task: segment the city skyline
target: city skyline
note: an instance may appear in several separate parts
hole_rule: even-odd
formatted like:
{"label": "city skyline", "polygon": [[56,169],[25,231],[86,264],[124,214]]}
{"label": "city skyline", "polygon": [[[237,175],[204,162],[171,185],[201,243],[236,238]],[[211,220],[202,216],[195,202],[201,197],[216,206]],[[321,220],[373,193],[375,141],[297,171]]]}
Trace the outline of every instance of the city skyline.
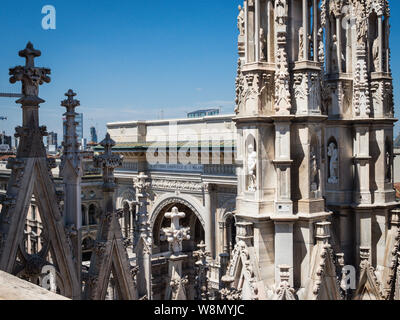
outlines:
{"label": "city skyline", "polygon": [[[164,118],[185,118],[187,112],[210,107],[223,106],[222,113],[234,113],[236,62],[237,58],[236,49],[237,33],[236,29],[239,0],[231,2],[206,0],[199,3],[178,1],[179,11],[163,1],[158,0],[152,5],[135,1],[120,1],[112,7],[89,1],[73,1],[68,3],[58,0],[48,3],[41,1],[21,1],[17,3],[7,0],[3,2],[4,9],[0,14],[0,26],[6,30],[15,30],[15,36],[4,38],[4,46],[8,49],[2,51],[0,62],[0,91],[17,92],[21,86],[8,84],[8,69],[22,63],[14,54],[30,40],[43,53],[37,63],[52,70],[52,82],[43,86],[40,95],[47,102],[41,105],[42,116],[40,122],[50,130],[62,135],[62,110],[60,103],[66,91],[71,88],[78,93],[82,105],[76,109],[86,118],[84,137],[90,137],[90,126],[96,126],[99,138],[105,136],[107,122],[157,119],[163,110]],[[15,127],[20,122],[21,112],[14,99],[0,98],[1,115],[8,116],[8,121],[0,121],[0,128],[13,136]],[[43,30],[41,24],[43,16],[42,6],[52,4],[56,10],[56,30]],[[188,12],[196,11],[196,16],[189,19]],[[24,21],[16,23],[18,16],[24,16]],[[69,22],[72,15],[75,23]]]}
{"label": "city skyline", "polygon": [[[43,15],[41,11],[46,2],[21,0],[18,4],[9,0],[2,2],[5,9],[0,14],[0,26],[4,29],[16,29],[15,37],[6,37],[0,61],[0,91],[18,93],[20,86],[8,84],[8,69],[21,63],[13,54],[30,40],[43,54],[37,63],[52,70],[52,82],[42,87],[41,96],[46,102],[41,106],[42,114],[41,123],[62,137],[62,109],[59,105],[69,87],[80,95],[81,105],[76,111],[84,114],[85,120],[84,138],[90,138],[90,127],[96,127],[99,138],[106,134],[106,123],[111,122],[159,119],[162,113],[165,119],[185,118],[187,112],[220,106],[223,114],[233,113],[235,105],[236,43],[238,33],[236,26],[237,8],[241,1],[216,1],[206,0],[196,4],[178,0],[180,11],[160,0],[150,9],[148,4],[135,1],[120,1],[112,8],[89,1],[83,2],[73,1],[66,4],[59,0],[51,2],[56,10],[56,30],[43,30],[41,23]],[[14,135],[14,129],[20,122],[21,113],[13,98],[0,98],[0,116],[6,116],[8,121],[0,121],[0,131],[5,131],[9,135]],[[400,69],[400,61],[394,58],[400,50],[400,34],[391,32],[392,70],[395,75]],[[400,85],[399,80],[394,78],[394,93],[397,116]],[[392,18],[391,23],[394,30],[400,26],[400,21]],[[188,12],[196,7],[196,16],[188,20]],[[395,1],[391,4],[393,12],[400,7]],[[395,125],[395,136],[399,134],[400,124]],[[24,22],[20,23],[17,18],[20,14],[24,16]],[[72,26],[69,20],[71,14],[75,17]],[[156,55],[162,52],[163,58]],[[113,35],[120,33],[117,39]]]}

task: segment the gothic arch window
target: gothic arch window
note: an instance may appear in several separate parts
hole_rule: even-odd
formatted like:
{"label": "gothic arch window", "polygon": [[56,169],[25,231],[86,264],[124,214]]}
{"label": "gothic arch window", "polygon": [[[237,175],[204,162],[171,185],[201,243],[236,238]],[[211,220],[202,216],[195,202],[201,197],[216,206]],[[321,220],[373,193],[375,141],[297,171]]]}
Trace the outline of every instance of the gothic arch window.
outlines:
{"label": "gothic arch window", "polygon": [[228,253],[231,256],[233,250],[236,244],[236,220],[233,214],[232,213],[228,213],[225,217],[225,235],[224,233],[225,238],[224,241],[225,245],[224,252]]}
{"label": "gothic arch window", "polygon": [[97,217],[97,208],[95,204],[90,204],[88,214],[89,212],[89,225],[96,225],[98,224]]}
{"label": "gothic arch window", "polygon": [[327,179],[329,184],[338,184],[339,180],[339,153],[338,144],[335,138],[331,137],[328,141],[327,148]]}
{"label": "gothic arch window", "polygon": [[120,223],[124,238],[130,238],[133,232],[133,222],[131,210],[131,207],[128,201],[123,201],[122,215],[121,218]]}
{"label": "gothic arch window", "polygon": [[88,224],[87,218],[86,215],[86,208],[83,204],[81,208],[82,220],[82,224],[83,226],[87,226]]}
{"label": "gothic arch window", "polygon": [[173,207],[177,207],[180,212],[184,212],[186,214],[185,218],[181,219],[180,222],[181,226],[190,228],[190,232],[191,238],[187,241],[183,241],[183,251],[186,252],[196,250],[197,246],[200,242],[205,240],[205,234],[203,226],[201,222],[195,213],[192,208],[189,207],[182,203],[177,202],[173,202],[165,205],[158,213],[153,226],[153,253],[165,252],[169,250],[168,242],[160,240],[163,228],[169,227],[171,223],[171,219],[165,219],[165,213],[170,212]]}
{"label": "gothic arch window", "polygon": [[378,16],[376,12],[372,12],[369,17],[368,39],[369,55],[370,53],[369,60],[370,70],[373,71],[378,72],[379,70],[380,48],[380,39],[378,33]]}
{"label": "gothic arch window", "polygon": [[82,242],[82,261],[90,261],[91,258],[91,254],[94,247],[95,241],[94,239],[90,237],[86,237]]}
{"label": "gothic arch window", "polygon": [[31,208],[31,219],[32,221],[36,221],[36,206],[32,205]]}

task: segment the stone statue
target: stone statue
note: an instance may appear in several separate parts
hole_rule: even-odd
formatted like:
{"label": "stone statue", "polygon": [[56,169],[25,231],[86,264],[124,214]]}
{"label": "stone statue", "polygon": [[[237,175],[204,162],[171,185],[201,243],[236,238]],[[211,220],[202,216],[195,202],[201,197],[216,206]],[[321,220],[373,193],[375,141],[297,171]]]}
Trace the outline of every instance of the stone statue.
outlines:
{"label": "stone statue", "polygon": [[265,51],[266,47],[266,43],[265,32],[263,28],[260,28],[260,61],[266,61]]}
{"label": "stone statue", "polygon": [[244,11],[240,4],[238,7],[239,13],[237,20],[237,26],[241,37],[242,36],[243,36],[245,31],[244,12]]}
{"label": "stone statue", "polygon": [[372,52],[372,59],[374,67],[374,71],[376,72],[380,70],[379,55],[380,46],[379,43],[379,37],[378,37],[373,41]]}
{"label": "stone statue", "polygon": [[299,32],[299,47],[298,60],[300,61],[304,60],[304,28],[302,27],[300,27]]}
{"label": "stone statue", "polygon": [[364,8],[365,8],[365,3],[358,1],[357,0],[355,10],[356,21],[357,39],[358,45],[363,45],[366,38],[368,27],[368,19],[366,16]]}
{"label": "stone statue", "polygon": [[386,173],[386,181],[388,182],[392,179],[391,168],[391,155],[389,151],[386,151],[385,156]]}
{"label": "stone statue", "polygon": [[278,0],[276,4],[276,20],[277,24],[281,26],[284,25],[286,16],[287,16],[286,11],[286,0]]}
{"label": "stone statue", "polygon": [[310,188],[311,186],[311,191],[315,192],[318,191],[319,187],[318,178],[319,173],[317,161],[317,157],[314,151],[311,151],[310,156],[310,163],[311,179],[310,184],[311,182]]}
{"label": "stone statue", "polygon": [[334,72],[338,72],[338,62],[337,55],[338,49],[337,36],[335,35],[333,35],[331,45],[331,55],[332,71]]}
{"label": "stone statue", "polygon": [[329,166],[329,172],[328,183],[333,184],[337,184],[338,182],[338,171],[337,173],[338,167],[338,150],[336,145],[333,142],[329,144],[328,148]]}
{"label": "stone statue", "polygon": [[248,147],[248,172],[249,182],[248,191],[252,191],[252,192],[256,191],[256,179],[257,159],[257,154],[254,150],[254,147],[251,143]]}
{"label": "stone statue", "polygon": [[324,62],[325,58],[324,46],[323,37],[323,30],[321,27],[318,32],[318,52],[319,62]]}

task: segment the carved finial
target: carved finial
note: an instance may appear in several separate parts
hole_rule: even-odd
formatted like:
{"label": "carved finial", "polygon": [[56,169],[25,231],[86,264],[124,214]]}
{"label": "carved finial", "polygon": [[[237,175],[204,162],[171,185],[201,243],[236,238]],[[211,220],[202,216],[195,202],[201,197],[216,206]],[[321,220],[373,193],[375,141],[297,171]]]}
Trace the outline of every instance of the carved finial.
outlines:
{"label": "carved finial", "polygon": [[116,144],[115,141],[111,139],[111,137],[109,133],[107,133],[105,139],[99,143],[104,148],[105,154],[109,154],[108,155],[112,154],[112,146],[113,148]]}
{"label": "carved finial", "polygon": [[79,100],[75,100],[74,98],[77,94],[71,89],[70,88],[66,94],[65,92],[65,97],[66,95],[67,99],[62,101],[61,104],[61,106],[66,107],[68,112],[73,111],[75,110],[73,109],[81,105]]}
{"label": "carved finial", "polygon": [[147,189],[150,185],[150,182],[147,181],[148,177],[144,172],[140,172],[138,176],[135,178],[134,179],[134,186],[136,190],[136,194],[140,196],[144,196],[145,192],[146,194]]}
{"label": "carved finial", "polygon": [[185,228],[181,227],[180,223],[180,219],[182,219],[186,216],[184,212],[179,212],[178,208],[174,207],[171,212],[165,214],[165,218],[171,219],[171,226],[168,228],[163,228],[162,230],[164,234],[161,238],[161,240],[167,240],[170,244],[170,249],[174,255],[180,255],[182,248],[182,244],[183,240],[190,240],[190,228]]}
{"label": "carved finial", "polygon": [[368,247],[360,247],[360,259],[361,261],[360,266],[361,268],[365,268],[369,265],[370,253],[371,249]]}
{"label": "carved finial", "polygon": [[18,66],[14,68],[10,68],[9,75],[11,76],[9,80],[12,85],[18,81],[22,81],[22,93],[24,97],[16,102],[26,105],[35,106],[44,101],[38,97],[39,84],[41,86],[44,82],[49,83],[51,80],[48,75],[52,72],[47,68],[41,68],[35,67],[34,63],[34,59],[40,56],[41,52],[33,48],[33,45],[29,42],[24,50],[19,52],[19,56],[26,59],[26,66]]}
{"label": "carved finial", "polygon": [[26,60],[26,65],[24,65],[28,68],[30,68],[34,67],[34,59],[41,56],[41,51],[34,49],[33,44],[30,42],[29,41],[25,49],[20,51],[19,52],[19,56],[25,58]]}
{"label": "carved finial", "polygon": [[330,237],[330,227],[331,223],[329,222],[319,222],[317,223],[316,224],[316,234],[315,236],[318,242],[328,243],[328,241]]}

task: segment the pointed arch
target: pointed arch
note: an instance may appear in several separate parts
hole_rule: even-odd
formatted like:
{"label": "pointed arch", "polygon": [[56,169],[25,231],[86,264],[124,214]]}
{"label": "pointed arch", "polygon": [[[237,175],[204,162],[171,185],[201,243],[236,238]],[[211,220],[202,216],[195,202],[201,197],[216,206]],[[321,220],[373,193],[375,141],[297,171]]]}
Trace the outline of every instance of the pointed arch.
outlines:
{"label": "pointed arch", "polygon": [[[23,239],[25,224],[32,196],[34,195],[37,203],[46,237],[47,244],[50,249],[36,260],[32,260],[33,256],[25,255],[25,260],[20,261],[19,272],[24,269],[39,270],[38,266],[42,266],[47,263],[54,265],[60,276],[64,288],[61,294],[74,299],[80,299],[81,289],[76,272],[73,256],[71,242],[65,231],[50,167],[47,158],[17,159],[10,163],[13,167],[6,202],[0,215],[1,245],[0,270],[10,273],[15,273],[16,256],[23,257],[18,253]],[[51,255],[52,261],[46,261],[49,251]],[[31,269],[33,261],[35,268]]]}
{"label": "pointed arch", "polygon": [[86,299],[93,300],[105,300],[107,294],[107,290],[111,275],[113,275],[118,293],[118,298],[122,300],[136,300],[136,289],[132,278],[131,267],[126,249],[124,245],[122,231],[115,213],[108,213],[103,215],[90,265],[88,280],[85,285],[84,295]]}

